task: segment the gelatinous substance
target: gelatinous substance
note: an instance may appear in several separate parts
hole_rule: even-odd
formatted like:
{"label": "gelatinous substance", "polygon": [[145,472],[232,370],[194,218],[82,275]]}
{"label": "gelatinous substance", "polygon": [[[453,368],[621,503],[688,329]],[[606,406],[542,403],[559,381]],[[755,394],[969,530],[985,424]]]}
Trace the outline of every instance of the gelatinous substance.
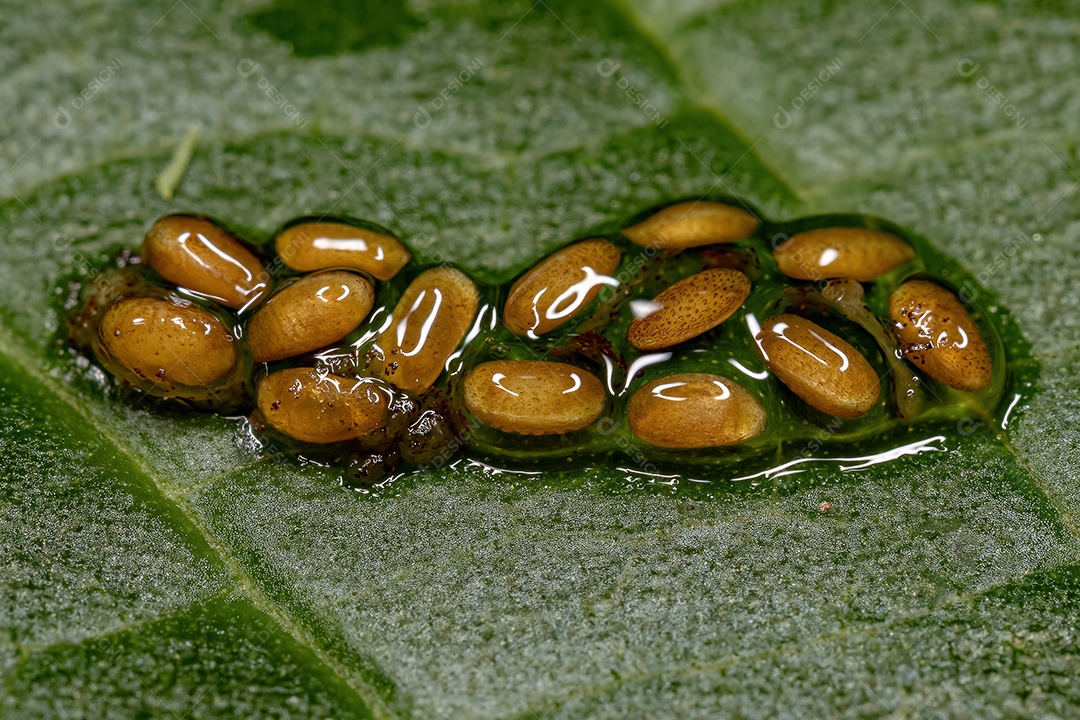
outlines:
{"label": "gelatinous substance", "polygon": [[593,300],[603,287],[617,287],[619,282],[611,276],[619,264],[622,253],[615,245],[603,239],[589,239],[570,245],[544,259],[514,283],[508,294],[503,313],[504,321],[513,333],[534,338],[543,335],[571,320]]}
{"label": "gelatinous substance", "polygon": [[905,282],[892,293],[889,302],[889,310],[900,345],[902,356],[936,380],[956,389],[970,392],[984,390],[990,386],[993,369],[990,355],[978,329],[959,300],[954,294],[937,284],[926,280],[915,279]]}
{"label": "gelatinous substance", "polygon": [[564,434],[584,428],[597,420],[605,407],[605,392],[600,380],[590,373],[575,366],[562,363],[523,360],[487,362],[469,371],[465,378],[464,399],[466,408],[484,423],[505,432],[526,435]]}
{"label": "gelatinous substance", "polygon": [[635,434],[644,441],[659,447],[691,449],[728,446],[749,440],[761,434],[766,428],[766,414],[760,403],[752,394],[732,380],[715,375],[702,373],[683,373],[657,379],[640,388],[632,397],[626,410],[629,424]]}
{"label": "gelatinous substance", "polygon": [[306,276],[276,292],[252,317],[248,329],[248,343],[255,362],[268,362],[291,357],[313,351],[339,341],[360,324],[371,310],[374,300],[374,288],[367,279],[345,271],[327,271]]}
{"label": "gelatinous substance", "polygon": [[877,402],[880,392],[880,382],[874,370],[863,356],[847,342],[807,319],[784,313],[763,323],[756,340],[767,366],[789,389],[809,404],[824,413],[843,418],[857,417],[865,413]]}
{"label": "gelatinous substance", "polygon": [[752,214],[744,209],[720,203],[699,200],[675,204],[657,212],[639,224],[623,229],[623,234],[637,245],[661,249],[678,250],[706,245],[736,241],[751,236],[759,227],[759,220]]}
{"label": "gelatinous substance", "polygon": [[128,257],[122,254],[118,261],[118,267],[107,268],[96,274],[92,282],[84,284],[74,284],[69,289],[70,295],[66,305],[68,311],[65,322],[67,337],[72,346],[84,351],[91,350],[96,340],[100,320],[109,309],[120,300],[137,297],[152,297],[166,300],[168,292],[155,284],[142,273],[127,265]]}
{"label": "gelatinous substance", "polygon": [[[916,235],[880,233],[883,221],[857,216],[832,216],[773,223],[725,202],[678,203],[621,232],[615,222],[551,254],[504,286],[480,285],[452,266],[405,268],[412,253],[389,230],[341,219],[300,220],[284,228],[275,243],[246,245],[206,217],[169,216],[154,227],[198,227],[249,255],[228,283],[260,273],[263,286],[226,301],[200,283],[222,277],[214,260],[172,262],[180,243],[148,243],[149,268],[127,250],[117,254],[115,267],[80,275],[62,292],[69,342],[94,357],[141,401],[147,393],[245,418],[253,432],[271,436],[274,447],[340,469],[346,486],[386,482],[419,465],[443,466],[465,461],[500,471],[539,472],[567,462],[623,468],[634,483],[673,484],[703,470],[709,478],[757,481],[798,473],[810,462],[842,461],[854,469],[941,447],[948,427],[1015,407],[1035,367],[1003,308],[962,303],[947,287],[976,288],[975,279]],[[785,275],[796,249],[844,276],[824,282]],[[166,367],[163,356],[186,353],[193,358],[189,369]],[[131,307],[155,321],[135,327]],[[86,377],[105,377],[83,359]],[[193,333],[195,317],[213,332]]]}
{"label": "gelatinous substance", "polygon": [[884,231],[850,227],[831,227],[811,230],[793,235],[776,249],[775,258],[780,271],[789,277],[801,280],[818,280],[830,278],[849,278],[860,281],[871,281],[913,259],[915,254],[911,246],[895,235]]}
{"label": "gelatinous substance", "polygon": [[411,259],[411,254],[401,242],[388,231],[381,232],[345,223],[312,221],[299,223],[288,226],[279,233],[273,243],[282,262],[291,269],[304,272],[332,268],[354,268],[368,273],[380,280],[388,280],[396,275]]}
{"label": "gelatinous substance", "polygon": [[144,238],[141,254],[144,263],[170,282],[235,309],[256,304],[266,292],[269,276],[256,256],[228,231],[206,218],[190,215],[170,215],[162,218],[153,225]]}
{"label": "gelatinous substance", "polygon": [[632,321],[627,332],[627,339],[636,349],[652,351],[664,349],[691,339],[718,326],[726,320],[743,304],[750,292],[751,282],[742,272],[726,268],[706,270],[679,281],[650,301],[643,302],[644,309],[634,313],[641,315]]}

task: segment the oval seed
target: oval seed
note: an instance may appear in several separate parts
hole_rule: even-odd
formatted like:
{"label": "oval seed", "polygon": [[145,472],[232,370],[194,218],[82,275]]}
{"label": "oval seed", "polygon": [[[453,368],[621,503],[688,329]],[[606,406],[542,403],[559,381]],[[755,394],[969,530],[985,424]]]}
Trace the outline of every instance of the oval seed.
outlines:
{"label": "oval seed", "polygon": [[189,215],[169,215],[158,220],[146,234],[141,251],[143,262],[167,280],[179,286],[216,300],[229,307],[239,309],[258,301],[266,291],[268,275],[259,260],[233,235],[208,219]]}
{"label": "oval seed", "polygon": [[683,279],[662,292],[647,305],[647,314],[632,321],[627,332],[627,340],[639,350],[660,350],[691,339],[720,325],[742,306],[750,292],[751,284],[749,278],[739,271],[727,268],[719,268],[704,271]]}
{"label": "oval seed", "polygon": [[479,295],[476,285],[463,273],[453,268],[441,267],[424,271],[411,282],[394,308],[390,323],[376,341],[382,357],[372,363],[372,369],[387,381],[408,392],[421,393],[430,388],[443,370],[446,362],[469,331],[477,311]]}
{"label": "oval seed", "polygon": [[567,322],[593,299],[604,285],[617,286],[619,282],[611,277],[621,260],[621,251],[607,240],[595,238],[576,243],[556,252],[539,263],[514,283],[510,290],[504,308],[504,320],[509,329],[516,334],[536,338]]}
{"label": "oval seed", "polygon": [[388,393],[379,389],[371,379],[357,379],[322,373],[310,368],[295,368],[271,373],[259,382],[257,394],[258,409],[269,426],[301,442],[323,444],[355,440],[383,428],[387,419]]}
{"label": "oval seed", "polygon": [[232,337],[218,319],[197,307],[180,305],[170,301],[148,298],[132,298],[117,302],[106,311],[98,327],[99,359],[112,372],[119,364],[121,372],[113,372],[123,379],[122,370],[127,370],[140,380],[162,384],[161,392],[171,392],[169,385],[204,386],[222,377],[236,365],[237,354]]}
{"label": "oval seed", "polygon": [[705,245],[735,241],[751,236],[760,226],[759,220],[751,213],[743,209],[720,203],[705,201],[693,201],[675,204],[658,212],[639,224],[623,229],[623,234],[636,244],[648,247],[677,250]]}
{"label": "oval seed", "polygon": [[783,314],[766,320],[755,339],[767,366],[789,389],[813,407],[826,414],[846,418],[858,417],[866,412],[877,402],[880,392],[880,382],[872,366],[855,348],[829,331],[806,319],[791,314]]}
{"label": "oval seed", "polygon": [[483,422],[502,431],[525,435],[563,434],[581,429],[595,422],[603,411],[605,403],[605,392],[600,380],[590,373],[575,366],[556,362],[499,360],[481,364],[467,374],[464,386],[465,407]]}
{"label": "oval seed", "polygon": [[977,327],[957,297],[941,286],[927,280],[909,280],[896,289],[890,297],[889,312],[903,356],[936,380],[956,389],[967,391],[984,390],[990,386],[993,370],[991,358]]}
{"label": "oval seed", "polygon": [[316,350],[340,340],[359,325],[370,311],[374,301],[374,288],[367,279],[345,271],[329,271],[306,276],[275,293],[252,318],[248,330],[249,347],[256,362],[268,362],[291,357]]}
{"label": "oval seed", "polygon": [[766,423],[766,414],[756,397],[732,380],[715,375],[700,373],[686,373],[673,375],[650,382],[632,396],[627,408],[628,421],[633,432],[644,441],[656,446],[670,448],[701,448],[726,446],[746,441],[763,433]]}
{"label": "oval seed", "polygon": [[851,227],[834,227],[817,229],[795,234],[777,248],[774,254],[780,270],[789,277],[802,280],[818,280],[830,278],[849,278],[863,282],[871,281],[913,259],[915,255],[914,250],[900,238],[888,232]]}
{"label": "oval seed", "polygon": [[304,272],[337,267],[345,267],[359,269],[381,280],[389,280],[410,261],[411,255],[407,248],[395,237],[388,232],[382,233],[343,223],[329,222],[305,222],[286,228],[275,239],[275,247],[283,262],[290,268]]}

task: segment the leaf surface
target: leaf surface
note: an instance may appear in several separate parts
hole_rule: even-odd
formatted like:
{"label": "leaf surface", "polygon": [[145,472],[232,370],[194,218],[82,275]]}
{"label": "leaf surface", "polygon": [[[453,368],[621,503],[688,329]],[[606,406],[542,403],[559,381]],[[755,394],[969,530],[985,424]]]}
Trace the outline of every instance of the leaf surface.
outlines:
{"label": "leaf surface", "polygon": [[[184,1],[177,3],[39,3],[0,10],[0,250],[0,468],[0,538],[0,668],[5,715],[19,716],[374,717],[969,715],[1069,716],[1077,712],[1080,605],[1077,358],[1080,347],[1077,60],[1080,23],[1066,3],[719,2],[329,4]],[[1017,319],[1043,375],[1010,414],[1006,444],[988,427],[948,436],[943,449],[848,474],[827,466],[752,488],[718,486],[695,496],[642,489],[620,469],[547,470],[539,477],[494,475],[475,465],[415,476],[373,500],[341,491],[331,472],[265,457],[232,419],[183,415],[115,397],[56,348],[62,278],[122,246],[134,248],[154,217],[186,209],[218,216],[260,239],[289,217],[330,211],[369,218],[408,237],[429,237],[425,260],[452,260],[486,281],[502,281],[552,248],[663,201],[707,193],[736,194],[777,220],[824,212],[865,212],[896,220],[960,260]],[[152,183],[191,121],[204,125],[199,147],[173,202],[156,197]]]}

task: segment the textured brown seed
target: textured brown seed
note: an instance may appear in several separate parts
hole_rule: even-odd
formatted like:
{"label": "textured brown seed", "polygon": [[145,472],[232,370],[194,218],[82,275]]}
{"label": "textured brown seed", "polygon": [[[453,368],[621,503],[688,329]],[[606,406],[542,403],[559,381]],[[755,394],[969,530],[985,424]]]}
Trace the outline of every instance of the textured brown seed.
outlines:
{"label": "textured brown seed", "polygon": [[701,448],[726,446],[746,441],[762,433],[766,425],[766,413],[756,398],[749,392],[731,380],[716,375],[700,373],[686,373],[673,375],[650,382],[632,396],[627,408],[630,427],[639,438],[655,446],[670,448]]}
{"label": "textured brown seed", "polygon": [[409,262],[411,256],[407,248],[393,235],[366,229],[343,223],[327,222],[305,222],[286,228],[275,239],[276,250],[284,263],[290,268],[304,272],[337,267],[355,268],[364,271],[381,280],[388,280]]}
{"label": "textured brown seed", "polygon": [[572,365],[554,362],[501,360],[484,363],[468,372],[464,386],[464,398],[467,409],[485,423],[502,431],[525,435],[563,434],[581,429],[595,422],[603,411],[605,403],[605,392],[600,380],[590,373]]}
{"label": "textured brown seed", "polygon": [[232,337],[217,318],[194,306],[183,306],[169,301],[149,298],[132,298],[117,302],[106,311],[98,327],[99,359],[109,369],[122,377],[124,369],[134,374],[136,378],[154,383],[202,386],[221,378],[236,365],[237,354]]}
{"label": "textured brown seed", "polygon": [[328,271],[307,276],[287,286],[273,295],[253,317],[248,329],[249,346],[255,362],[268,362],[295,356],[324,347],[341,339],[359,325],[371,309],[374,299],[374,288],[367,279],[345,271]]}
{"label": "textured brown seed", "polygon": [[258,301],[266,292],[268,275],[259,260],[236,238],[226,230],[207,219],[188,215],[169,215],[158,220],[146,234],[141,251],[143,262],[167,280],[179,286],[216,300],[232,308],[241,308]]}
{"label": "textured brown seed", "polygon": [[604,285],[615,286],[619,282],[610,276],[616,270],[621,258],[620,249],[604,239],[589,239],[569,246],[547,257],[515,282],[510,291],[504,309],[504,321],[511,331],[519,335],[540,336],[565,323],[593,299]]}
{"label": "textured brown seed", "polygon": [[927,280],[909,280],[896,289],[890,297],[889,312],[903,356],[936,380],[956,389],[967,391],[980,391],[990,386],[993,371],[991,358],[977,327],[957,297],[941,286]]}
{"label": "textured brown seed", "polygon": [[277,371],[259,381],[257,396],[258,409],[269,426],[301,442],[323,444],[355,440],[381,429],[386,422],[389,397],[386,391],[377,387],[376,381],[369,379],[357,379],[322,373],[309,367]]}
{"label": "textured brown seed", "polygon": [[649,313],[632,321],[627,332],[627,340],[639,350],[659,350],[686,341],[718,326],[731,316],[745,301],[750,291],[751,283],[747,276],[736,270],[724,268],[703,271],[678,282],[659,294],[648,307]]}
{"label": "textured brown seed", "polygon": [[849,227],[834,227],[817,229],[795,234],[775,250],[775,258],[782,273],[790,277],[802,280],[818,280],[830,278],[849,278],[864,282],[871,281],[913,259],[915,255],[914,250],[900,238],[888,232]]}
{"label": "textured brown seed", "polygon": [[407,288],[393,311],[391,322],[376,341],[382,357],[372,362],[372,370],[389,382],[410,393],[422,393],[430,387],[442,372],[446,362],[469,331],[477,312],[479,293],[474,283],[460,271],[447,267],[439,267],[422,272]]}
{"label": "textured brown seed", "polygon": [[675,204],[660,211],[639,224],[623,229],[623,234],[636,244],[648,247],[677,250],[705,245],[736,241],[750,236],[758,229],[760,222],[754,215],[744,209],[708,201],[694,201]]}
{"label": "textured brown seed", "polygon": [[824,413],[843,418],[857,417],[865,413],[877,402],[880,392],[880,382],[872,366],[855,348],[834,334],[810,321],[794,315],[784,314],[766,320],[756,338],[759,349],[769,369],[793,392],[809,404]]}

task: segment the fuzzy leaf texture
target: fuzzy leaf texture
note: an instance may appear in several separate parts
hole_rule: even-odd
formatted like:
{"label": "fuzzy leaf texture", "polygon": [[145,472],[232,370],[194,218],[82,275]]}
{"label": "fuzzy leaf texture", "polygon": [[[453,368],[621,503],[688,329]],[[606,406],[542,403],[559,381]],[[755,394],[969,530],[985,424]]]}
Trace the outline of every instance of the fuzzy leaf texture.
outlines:
{"label": "fuzzy leaf texture", "polygon": [[[341,2],[170,0],[149,3],[4,1],[0,7],[0,707],[3,717],[879,717],[1068,717],[1080,713],[1080,430],[1077,360],[1080,355],[1080,149],[1080,19],[1069,2],[655,0],[463,2],[435,0]],[[501,281],[587,228],[704,191],[739,195],[776,220],[826,212],[865,212],[894,220],[958,259],[1014,315],[1042,370],[1038,384],[1011,413],[1006,443],[989,427],[948,438],[947,448],[849,474],[828,466],[743,491],[721,487],[691,496],[641,489],[613,469],[547,471],[539,477],[493,476],[476,467],[416,475],[373,500],[337,488],[333,472],[264,456],[233,420],[133,405],[91,383],[93,370],[57,360],[61,278],[121,245],[133,248],[156,216],[186,210],[215,215],[260,238],[291,217],[331,210],[388,225],[487,281]],[[170,202],[153,185],[192,122],[203,126],[192,161]]]}

